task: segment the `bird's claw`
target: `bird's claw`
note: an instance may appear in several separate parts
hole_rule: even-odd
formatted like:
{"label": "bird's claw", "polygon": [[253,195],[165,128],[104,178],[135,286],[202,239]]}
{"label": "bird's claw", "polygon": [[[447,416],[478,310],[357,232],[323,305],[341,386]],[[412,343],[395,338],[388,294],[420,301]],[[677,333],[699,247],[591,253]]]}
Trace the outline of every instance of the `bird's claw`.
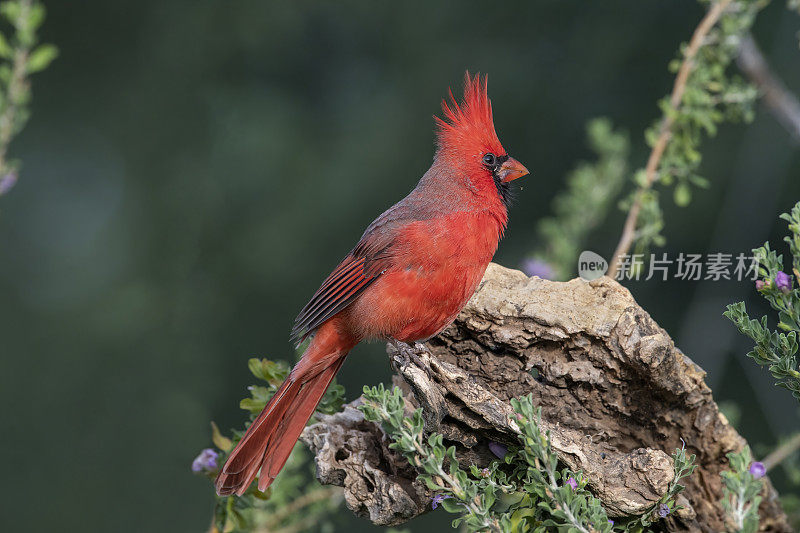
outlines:
{"label": "bird's claw", "polygon": [[430,367],[424,363],[419,356],[420,354],[429,352],[428,351],[425,345],[419,342],[415,342],[413,345],[392,339],[390,342],[397,350],[401,358],[401,367],[404,368],[412,362],[419,368],[425,372],[429,380],[433,382],[433,378]]}

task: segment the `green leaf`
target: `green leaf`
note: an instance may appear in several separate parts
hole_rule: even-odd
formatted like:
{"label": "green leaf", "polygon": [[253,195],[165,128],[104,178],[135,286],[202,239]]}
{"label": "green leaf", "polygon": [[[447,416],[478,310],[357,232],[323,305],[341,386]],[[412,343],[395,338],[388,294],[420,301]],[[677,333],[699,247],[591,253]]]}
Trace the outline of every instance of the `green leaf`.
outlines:
{"label": "green leaf", "polygon": [[275,362],[265,359],[252,358],[248,360],[248,367],[253,376],[259,379],[267,382],[271,385],[277,387],[283,382],[288,375],[289,371],[288,365],[282,362]]}
{"label": "green leaf", "polygon": [[58,50],[53,44],[45,44],[41,45],[31,52],[27,65],[27,73],[35,73],[47,68],[50,64],[58,55]]}
{"label": "green leaf", "polygon": [[225,452],[229,452],[233,446],[231,439],[223,436],[220,431],[217,425],[213,421],[211,422],[212,432],[212,441],[217,448]]}
{"label": "green leaf", "polygon": [[20,6],[18,2],[11,1],[7,1],[0,4],[0,12],[12,25],[16,26],[18,20],[20,16]]}
{"label": "green leaf", "polygon": [[691,190],[687,183],[681,182],[675,187],[674,192],[674,200],[676,204],[680,207],[684,207],[688,206],[691,202],[692,196]]}
{"label": "green leaf", "polygon": [[460,513],[464,511],[463,503],[462,505],[456,498],[447,498],[441,501],[441,505],[447,512],[452,513]]}
{"label": "green leaf", "polygon": [[274,393],[274,389],[270,390],[265,387],[259,386],[250,386],[249,389],[251,394],[251,398],[246,398],[240,401],[240,408],[251,412],[251,414],[256,415],[261,412]]}
{"label": "green leaf", "polygon": [[44,21],[46,13],[44,6],[40,4],[36,3],[30,8],[28,18],[27,24],[30,30],[34,31],[38,29]]}

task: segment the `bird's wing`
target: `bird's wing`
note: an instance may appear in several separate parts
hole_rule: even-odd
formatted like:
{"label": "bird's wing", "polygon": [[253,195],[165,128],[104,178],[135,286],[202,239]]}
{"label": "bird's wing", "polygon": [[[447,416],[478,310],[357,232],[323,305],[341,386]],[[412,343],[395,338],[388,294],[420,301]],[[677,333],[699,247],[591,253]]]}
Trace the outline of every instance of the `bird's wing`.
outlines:
{"label": "bird's wing", "polygon": [[301,311],[295,321],[291,334],[294,339],[301,342],[324,322],[346,307],[387,269],[391,262],[394,230],[399,221],[394,220],[387,224],[380,224],[382,216],[371,225],[357,245],[328,277]]}

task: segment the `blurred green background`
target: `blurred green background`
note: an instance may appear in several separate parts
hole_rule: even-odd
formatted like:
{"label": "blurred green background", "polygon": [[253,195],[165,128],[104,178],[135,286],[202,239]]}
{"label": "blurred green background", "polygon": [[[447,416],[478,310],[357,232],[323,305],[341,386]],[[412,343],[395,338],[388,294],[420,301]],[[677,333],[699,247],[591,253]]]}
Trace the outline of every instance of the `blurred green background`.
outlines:
{"label": "blurred green background", "polygon": [[[668,92],[673,80],[666,66],[702,16],[701,6],[691,0],[459,2],[324,2],[94,1],[45,3],[50,11],[41,36],[62,51],[52,67],[34,78],[33,118],[11,150],[24,163],[17,187],[0,201],[0,369],[3,530],[38,531],[203,531],[208,527],[213,499],[208,481],[190,474],[190,462],[209,443],[209,419],[226,428],[242,426],[246,415],[237,405],[251,379],[246,367],[248,357],[292,358],[288,332],[295,314],[376,215],[406,194],[428,167],[433,153],[433,118],[449,85],[459,89],[464,69],[488,73],[497,129],[506,148],[533,171],[524,181],[496,261],[515,268],[535,246],[535,227],[576,161],[591,157],[584,143],[584,123],[603,114],[631,133],[634,167],[642,166],[647,153],[641,132],[657,115],[656,100]],[[727,126],[706,146],[702,171],[713,185],[682,210],[665,201],[669,252],[748,251],[768,238],[777,244],[785,229],[776,217],[800,199],[800,149],[761,106],[754,124]],[[749,282],[628,282],[627,286],[686,353],[705,368],[717,399],[735,401],[742,410],[740,429],[755,444],[773,445],[777,436],[799,427],[795,401],[743,355],[750,346],[721,315],[724,304],[744,298],[755,310],[763,310]],[[799,19],[776,2],[761,14],[754,32],[774,68],[795,91],[800,93]],[[357,347],[339,376],[352,399],[365,385],[387,380],[391,374],[381,344]],[[623,216],[616,210],[587,247],[609,257],[619,235]],[[445,526],[450,518],[440,511],[411,524],[415,532]],[[367,523],[342,515],[339,524],[366,531]]]}

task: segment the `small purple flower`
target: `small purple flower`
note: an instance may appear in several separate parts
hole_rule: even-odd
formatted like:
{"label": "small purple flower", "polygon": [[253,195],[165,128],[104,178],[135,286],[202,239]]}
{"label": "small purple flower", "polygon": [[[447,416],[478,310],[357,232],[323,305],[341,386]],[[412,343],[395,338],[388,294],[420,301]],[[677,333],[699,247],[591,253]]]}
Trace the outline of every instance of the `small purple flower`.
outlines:
{"label": "small purple flower", "polygon": [[212,449],[208,448],[202,450],[192,463],[192,471],[196,473],[205,472],[211,472],[217,468],[217,463],[218,453]]}
{"label": "small purple flower", "polygon": [[779,270],[775,277],[775,281],[776,287],[785,293],[790,292],[792,282],[791,277],[787,274]]}
{"label": "small purple flower", "polygon": [[504,459],[508,452],[508,448],[504,445],[494,441],[490,441],[488,445],[491,452],[500,459]]}
{"label": "small purple flower", "polygon": [[453,497],[450,495],[436,494],[432,499],[432,509],[434,510],[439,506],[437,505],[441,504],[444,499],[448,499]]}
{"label": "small purple flower", "polygon": [[536,276],[545,279],[553,279],[555,273],[549,264],[541,260],[533,258],[530,258],[523,261],[522,266],[522,270],[530,277]]}
{"label": "small purple flower", "polygon": [[571,487],[573,491],[577,489],[578,485],[577,481],[572,477],[569,477],[565,483]]}
{"label": "small purple flower", "polygon": [[664,503],[663,503],[659,505],[658,513],[661,518],[666,518],[670,513],[670,509],[668,505]]}
{"label": "small purple flower", "polygon": [[764,289],[766,285],[764,281],[762,280],[757,280],[755,283],[756,288],[759,292],[760,291]]}
{"label": "small purple flower", "polygon": [[614,525],[614,521],[610,519],[608,519],[608,523],[613,526]]}
{"label": "small purple flower", "polygon": [[756,461],[751,464],[749,468],[749,471],[753,476],[756,479],[762,478],[766,473],[765,465],[761,462]]}
{"label": "small purple flower", "polygon": [[483,468],[481,471],[481,475],[483,478],[487,478],[491,476],[491,471],[488,469],[490,468]]}
{"label": "small purple flower", "polygon": [[6,194],[16,183],[18,177],[16,173],[12,171],[5,175],[0,178],[0,196]]}

